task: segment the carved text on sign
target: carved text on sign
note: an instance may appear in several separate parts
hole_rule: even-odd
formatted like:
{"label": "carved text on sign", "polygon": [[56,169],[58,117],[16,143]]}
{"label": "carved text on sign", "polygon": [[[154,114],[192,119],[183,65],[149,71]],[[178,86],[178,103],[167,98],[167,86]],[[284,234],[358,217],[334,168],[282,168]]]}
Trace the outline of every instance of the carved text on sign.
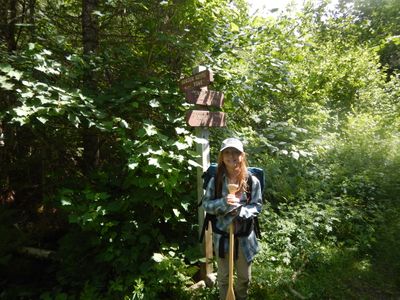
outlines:
{"label": "carved text on sign", "polygon": [[191,89],[201,88],[201,87],[209,85],[213,80],[213,75],[211,71],[209,70],[205,70],[203,71],[195,74],[195,75],[189,77],[183,78],[179,83],[181,91],[185,91]]}

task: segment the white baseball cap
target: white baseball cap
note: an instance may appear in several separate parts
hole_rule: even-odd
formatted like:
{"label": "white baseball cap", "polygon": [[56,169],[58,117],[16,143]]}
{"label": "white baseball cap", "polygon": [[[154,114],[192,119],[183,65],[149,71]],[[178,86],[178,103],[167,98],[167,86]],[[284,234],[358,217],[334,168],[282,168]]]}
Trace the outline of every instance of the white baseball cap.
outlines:
{"label": "white baseball cap", "polygon": [[240,151],[240,152],[244,152],[243,144],[242,143],[239,139],[233,138],[226,138],[222,143],[220,151],[221,152],[226,149],[231,147],[236,149]]}

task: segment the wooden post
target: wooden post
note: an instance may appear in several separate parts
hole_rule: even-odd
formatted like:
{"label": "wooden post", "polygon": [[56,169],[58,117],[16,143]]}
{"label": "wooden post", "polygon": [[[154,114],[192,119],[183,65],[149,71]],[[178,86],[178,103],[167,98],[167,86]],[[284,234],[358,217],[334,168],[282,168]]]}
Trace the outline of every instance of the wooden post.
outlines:
{"label": "wooden post", "polygon": [[[197,204],[201,202],[204,195],[203,184],[203,180],[202,175],[207,169],[210,165],[210,149],[209,138],[210,132],[208,128],[204,127],[196,127],[195,131],[198,141],[196,147],[196,151],[199,157],[198,162],[202,167],[197,167],[197,196],[198,200]],[[213,266],[212,264],[213,256],[212,233],[211,226],[209,226],[209,230],[206,230],[203,242],[201,246],[202,253],[206,259],[205,263],[201,265],[200,274],[201,279],[205,279],[207,275],[213,272]],[[198,209],[199,238],[201,233],[202,228],[205,217],[205,212],[201,204]],[[193,70],[193,75],[200,72],[205,70],[205,68],[200,66]],[[201,90],[207,90],[207,87],[202,87]]]}
{"label": "wooden post", "polygon": [[[187,77],[180,80],[179,84],[181,91],[185,93],[187,102],[194,104],[198,106],[203,106],[203,110],[191,110],[186,113],[186,120],[188,125],[196,128],[196,136],[198,141],[196,147],[200,167],[197,168],[197,190],[198,204],[202,201],[204,195],[202,174],[207,170],[210,164],[210,158],[209,131],[208,127],[226,127],[226,121],[224,112],[217,112],[208,110],[209,106],[221,108],[224,100],[224,96],[222,92],[212,91],[208,91],[208,85],[214,81],[213,72],[205,67],[200,66],[193,69],[192,76]],[[207,224],[209,229],[205,231],[204,238],[201,250],[206,260],[201,266],[200,275],[202,279],[206,279],[209,274],[213,272],[213,267],[212,263],[213,259],[212,231],[211,224]],[[204,209],[201,205],[198,210],[199,236],[200,237],[201,232],[205,217]]]}
{"label": "wooden post", "polygon": [[[198,203],[201,202],[204,195],[202,174],[206,171],[210,164],[209,129],[204,127],[197,127],[196,130],[196,135],[198,142],[196,147],[196,151],[199,156],[199,160],[198,162],[202,167],[197,167],[197,193]],[[202,252],[205,257],[206,261],[201,267],[200,274],[201,278],[205,279],[207,275],[213,272],[213,266],[212,264],[213,254],[212,235],[211,224],[209,224],[209,229],[205,231],[204,238],[202,245]],[[200,236],[205,217],[205,212],[201,204],[198,209],[199,238]]]}
{"label": "wooden post", "polygon": [[4,142],[4,137],[2,125],[2,123],[0,120],[0,147],[3,147],[5,145]]}

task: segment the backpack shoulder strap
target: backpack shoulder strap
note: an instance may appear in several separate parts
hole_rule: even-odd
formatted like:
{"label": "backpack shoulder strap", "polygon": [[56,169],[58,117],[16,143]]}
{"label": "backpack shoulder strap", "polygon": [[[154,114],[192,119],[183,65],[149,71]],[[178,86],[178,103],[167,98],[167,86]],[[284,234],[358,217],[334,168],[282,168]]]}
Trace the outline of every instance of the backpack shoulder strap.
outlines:
{"label": "backpack shoulder strap", "polygon": [[[252,184],[253,182],[252,177],[253,175],[251,171],[249,171],[249,174],[247,182],[248,188],[247,192],[246,190],[247,198],[247,203],[250,203],[251,199],[252,189]],[[254,218],[253,216],[254,227],[254,231],[257,238],[261,239],[261,231],[259,223],[258,218],[256,215]]]}
{"label": "backpack shoulder strap", "polygon": [[253,184],[252,174],[253,173],[249,172],[249,175],[247,179],[247,186],[248,188],[246,192],[247,198],[247,203],[250,203],[251,199],[252,195],[251,197],[252,191],[252,182]]}

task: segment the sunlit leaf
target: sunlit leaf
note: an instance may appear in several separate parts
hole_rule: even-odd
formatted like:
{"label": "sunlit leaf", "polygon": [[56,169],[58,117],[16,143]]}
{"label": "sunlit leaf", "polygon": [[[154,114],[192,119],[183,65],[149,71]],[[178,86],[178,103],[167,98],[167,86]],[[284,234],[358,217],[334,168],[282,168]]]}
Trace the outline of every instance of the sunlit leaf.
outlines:
{"label": "sunlit leaf", "polygon": [[296,159],[297,160],[298,160],[300,156],[299,152],[293,151],[291,153],[292,158]]}
{"label": "sunlit leaf", "polygon": [[159,162],[157,158],[149,158],[148,160],[148,164],[150,165],[157,166],[155,167],[160,168],[160,166]]}
{"label": "sunlit leaf", "polygon": [[71,201],[62,199],[61,202],[62,205],[64,206],[68,206],[72,204]]}
{"label": "sunlit leaf", "polygon": [[78,128],[80,123],[80,119],[74,114],[68,114],[68,119],[71,121],[74,126]]}
{"label": "sunlit leaf", "polygon": [[32,98],[34,95],[35,94],[31,91],[27,91],[29,92],[19,94],[22,96],[20,97],[27,98]]}
{"label": "sunlit leaf", "polygon": [[154,108],[160,107],[160,102],[154,99],[152,99],[149,103],[150,106]]}
{"label": "sunlit leaf", "polygon": [[183,150],[189,148],[189,145],[184,143],[179,142],[175,142],[174,144],[178,149],[179,150]]}
{"label": "sunlit leaf", "polygon": [[178,135],[188,133],[188,132],[185,128],[177,127],[176,126],[175,130]]}
{"label": "sunlit leaf", "polygon": [[93,11],[93,14],[101,17],[105,15],[100,11],[96,10],[97,11]]}
{"label": "sunlit leaf", "polygon": [[157,134],[157,130],[155,126],[151,124],[144,124],[144,129],[147,136],[152,136]]}
{"label": "sunlit leaf", "polygon": [[20,80],[21,76],[22,78],[23,73],[15,70],[11,70],[7,75],[16,79],[16,80]]}
{"label": "sunlit leaf", "polygon": [[189,159],[188,162],[189,165],[196,167],[202,167],[200,164],[193,160]]}
{"label": "sunlit leaf", "polygon": [[236,24],[232,22],[230,24],[232,32],[238,32],[239,30],[239,26]]}
{"label": "sunlit leaf", "polygon": [[0,84],[1,88],[5,89],[6,90],[12,90],[14,86],[15,85],[11,83],[6,81],[8,79],[5,77],[0,75]]}
{"label": "sunlit leaf", "polygon": [[124,128],[128,129],[129,128],[129,124],[124,120],[122,119],[120,122],[121,127]]}
{"label": "sunlit leaf", "polygon": [[45,124],[48,120],[45,118],[41,117],[37,117],[35,118],[43,124]]}
{"label": "sunlit leaf", "polygon": [[132,170],[136,169],[138,167],[139,163],[130,163],[129,165],[128,163],[128,168]]}
{"label": "sunlit leaf", "polygon": [[152,257],[153,260],[158,263],[162,262],[165,258],[165,256],[159,253],[154,253]]}
{"label": "sunlit leaf", "polygon": [[24,106],[20,107],[18,107],[14,109],[14,111],[16,114],[16,115],[21,117],[26,116],[28,115],[30,110],[28,110],[30,109]]}

